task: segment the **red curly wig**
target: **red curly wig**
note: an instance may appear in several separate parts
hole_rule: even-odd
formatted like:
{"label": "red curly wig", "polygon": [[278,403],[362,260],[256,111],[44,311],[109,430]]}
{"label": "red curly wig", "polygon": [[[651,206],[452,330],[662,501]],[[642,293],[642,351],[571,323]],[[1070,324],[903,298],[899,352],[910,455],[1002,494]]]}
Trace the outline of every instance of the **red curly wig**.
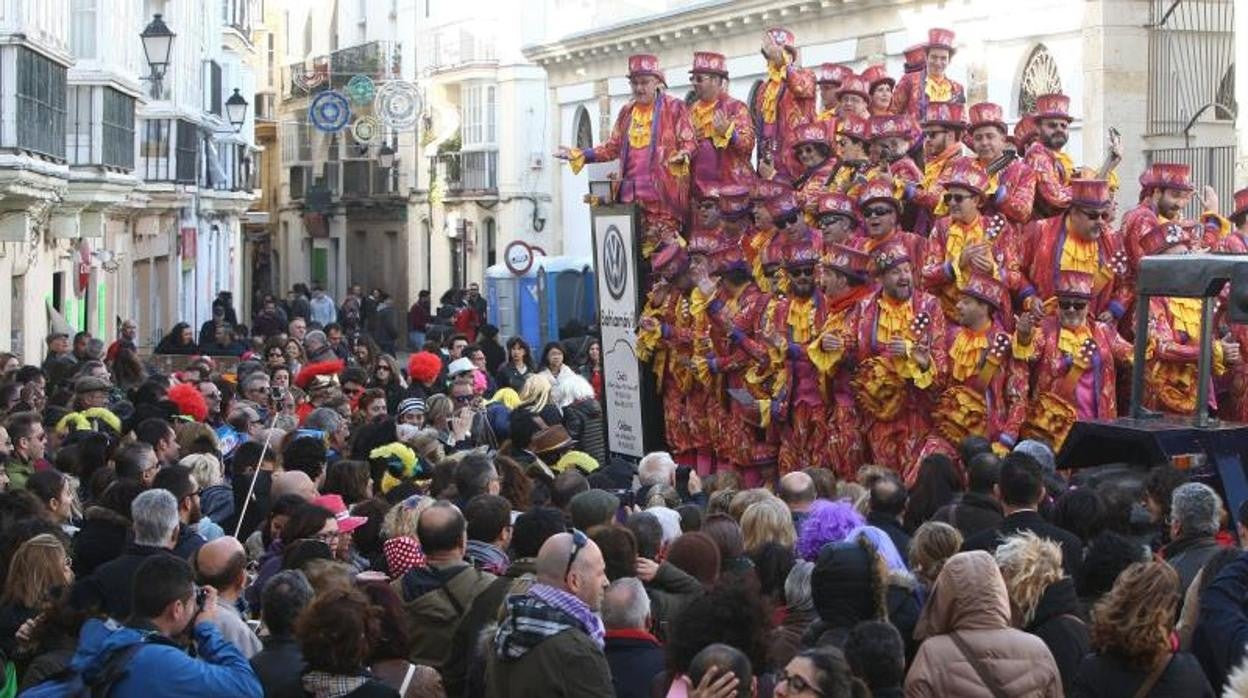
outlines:
{"label": "red curly wig", "polygon": [[208,415],[208,407],[205,399],[195,384],[189,383],[179,383],[168,390],[168,399],[177,405],[179,414],[191,417],[198,422],[204,422]]}
{"label": "red curly wig", "polygon": [[409,375],[412,381],[427,384],[433,382],[441,372],[443,368],[442,359],[432,353],[423,351],[412,354],[409,358],[408,365]]}

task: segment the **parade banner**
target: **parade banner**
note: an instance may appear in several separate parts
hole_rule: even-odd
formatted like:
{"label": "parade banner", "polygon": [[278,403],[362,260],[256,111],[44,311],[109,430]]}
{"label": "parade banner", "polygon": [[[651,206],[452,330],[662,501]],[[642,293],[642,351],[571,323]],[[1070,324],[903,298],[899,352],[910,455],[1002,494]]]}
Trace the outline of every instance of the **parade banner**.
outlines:
{"label": "parade banner", "polygon": [[641,301],[638,261],[640,257],[636,233],[638,216],[635,207],[627,204],[592,208],[592,220],[602,348],[608,448],[611,453],[637,459],[647,453],[646,433],[657,433],[647,430],[643,404],[657,404],[652,390],[643,385],[643,368],[637,359],[635,327]]}

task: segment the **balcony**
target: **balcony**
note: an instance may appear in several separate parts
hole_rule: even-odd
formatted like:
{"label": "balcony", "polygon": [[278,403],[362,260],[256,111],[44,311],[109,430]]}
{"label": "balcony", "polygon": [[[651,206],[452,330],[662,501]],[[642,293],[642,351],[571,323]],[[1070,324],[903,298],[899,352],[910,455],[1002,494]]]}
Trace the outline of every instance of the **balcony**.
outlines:
{"label": "balcony", "polygon": [[[322,55],[284,66],[283,94],[286,99],[296,99],[328,89],[342,89],[354,75],[364,75],[378,81],[399,77],[401,73],[402,43],[393,41],[372,41],[338,50],[326,56]],[[298,76],[313,76],[318,85],[305,90],[300,84]]]}
{"label": "balcony", "polygon": [[140,150],[139,169],[144,180],[151,182],[163,181],[184,184],[196,184],[200,141],[197,127],[191,122],[179,119],[144,119]]}
{"label": "balcony", "polygon": [[130,172],[135,168],[135,99],[110,87],[95,85],[69,85],[68,90],[68,121],[66,137],[66,152],[69,163],[74,166],[90,166]]}
{"label": "balcony", "polygon": [[439,175],[445,183],[448,193],[454,195],[493,194],[497,193],[497,166],[498,154],[496,150],[464,151],[442,153],[437,156]]}

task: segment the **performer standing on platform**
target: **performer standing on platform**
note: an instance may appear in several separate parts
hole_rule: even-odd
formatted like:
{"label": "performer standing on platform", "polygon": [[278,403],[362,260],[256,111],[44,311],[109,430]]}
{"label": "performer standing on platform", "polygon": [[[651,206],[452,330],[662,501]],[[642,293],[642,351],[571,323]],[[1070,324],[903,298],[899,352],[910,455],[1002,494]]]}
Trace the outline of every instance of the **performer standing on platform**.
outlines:
{"label": "performer standing on platform", "polygon": [[793,181],[798,203],[804,208],[830,187],[837,165],[837,159],[832,156],[832,149],[824,123],[815,122],[803,125],[797,131],[794,147],[795,154],[801,166],[800,174]]}
{"label": "performer standing on platform", "polygon": [[861,76],[851,75],[843,81],[837,93],[837,103],[836,114],[838,118],[842,118],[849,114],[865,118],[869,118],[871,114],[869,107],[870,96],[869,91],[869,83]]}
{"label": "performer standing on platform", "polygon": [[[1036,108],[1033,118],[1036,128],[1037,141],[1031,144],[1026,151],[1025,161],[1033,169],[1036,179],[1035,218],[1045,218],[1055,216],[1070,206],[1071,198],[1071,180],[1079,176],[1071,157],[1062,150],[1068,141],[1069,124],[1075,119],[1069,114],[1070,98],[1061,94],[1046,94],[1037,97]],[[1108,188],[1114,189],[1112,181]]]}
{"label": "performer standing on platform", "polygon": [[837,93],[846,79],[854,74],[852,69],[842,64],[824,63],[818,69],[817,85],[821,106],[816,121],[823,122],[835,119],[838,104]]}
{"label": "performer standing on platform", "polygon": [[1149,234],[1160,224],[1179,222],[1184,208],[1190,203],[1194,189],[1190,180],[1190,166],[1176,163],[1154,163],[1138,178],[1141,188],[1140,203],[1123,215],[1121,227],[1122,242],[1128,258],[1128,279],[1133,287],[1140,260],[1145,253],[1142,246],[1143,238]]}
{"label": "performer standing on platform", "polygon": [[690,109],[690,118],[697,143],[692,158],[693,187],[705,189],[733,184],[750,186],[756,177],[751,161],[755,146],[754,125],[747,106],[742,102],[729,96],[726,86],[728,75],[725,56],[712,52],[695,52],[690,79],[697,97]]}
{"label": "performer standing on platform", "polygon": [[883,115],[873,115],[869,122],[869,132],[874,164],[872,174],[886,174],[896,178],[907,184],[919,184],[923,178],[923,173],[908,153],[911,147],[911,134],[913,130],[913,124],[909,116]]}
{"label": "performer standing on platform", "polygon": [[639,361],[650,363],[656,378],[656,389],[662,395],[665,432],[668,450],[685,464],[695,465],[698,432],[688,413],[688,400],[694,384],[691,356],[693,348],[693,317],[690,309],[689,292],[692,287],[689,255],[681,244],[672,241],[656,251],[652,263],[653,270],[660,280],[651,290],[639,322],[637,348]]}
{"label": "performer standing on platform", "polygon": [[895,114],[910,114],[906,111],[898,111],[899,102],[897,95],[903,92],[913,94],[916,89],[916,83],[920,84],[925,78],[927,44],[916,44],[905,49],[903,53],[904,59],[903,74],[893,88],[890,107],[890,111]]}
{"label": "performer standing on platform", "polygon": [[896,114],[908,114],[918,122],[926,118],[929,104],[939,102],[949,102],[962,103],[966,102],[964,86],[946,76],[946,70],[955,52],[953,45],[955,36],[953,30],[933,28],[928,32],[928,41],[925,47],[925,66],[916,79],[899,84],[893,93],[892,111]]}
{"label": "performer standing on platform", "polygon": [[836,131],[835,139],[839,153],[838,164],[833,174],[832,189],[848,194],[852,197],[856,196],[857,190],[866,182],[870,172],[871,164],[868,154],[870,131],[869,121],[865,118],[852,114],[836,120]]}
{"label": "performer standing on platform", "polygon": [[1022,159],[1022,152],[1016,150],[1013,158],[1005,158],[1008,131],[1001,106],[988,102],[982,102],[972,106],[969,111],[970,137],[978,164],[990,174],[984,211],[986,215],[1000,213],[1013,223],[1021,226],[1029,222],[1032,216],[1036,185],[1034,172]]}
{"label": "performer standing on platform", "polygon": [[798,54],[793,33],[786,29],[777,27],[766,30],[763,35],[762,52],[767,61],[767,78],[756,92],[751,108],[756,121],[759,173],[765,179],[776,178],[790,183],[801,168],[791,150],[799,126],[815,119],[815,78],[812,72],[797,65]]}
{"label": "performer standing on platform", "polygon": [[642,54],[630,57],[628,77],[634,98],[620,110],[610,137],[603,144],[583,150],[561,146],[554,156],[569,161],[574,173],[579,173],[586,163],[620,160],[620,188],[618,201],[635,202],[642,208],[643,256],[648,257],[659,244],[676,238],[683,227],[689,212],[689,164],[696,143],[684,100],[662,94],[658,89],[663,79],[656,56]]}
{"label": "performer standing on platform", "polygon": [[900,229],[898,222],[900,218],[901,206],[896,194],[896,188],[892,179],[887,177],[876,177],[866,184],[858,198],[858,209],[865,225],[866,235],[854,242],[853,246],[873,257],[877,251],[898,245],[906,251],[907,267],[914,272],[913,282],[918,283],[921,262],[926,258],[926,240],[913,233]]}
{"label": "performer standing on platform", "polygon": [[825,252],[835,245],[850,245],[853,238],[859,231],[858,219],[853,201],[847,196],[837,191],[821,193],[812,205],[808,205],[807,209],[815,220],[822,235],[822,246]]}
{"label": "performer standing on platform", "polygon": [[869,92],[868,109],[871,116],[892,115],[892,96],[896,81],[888,75],[884,65],[872,65],[865,70],[862,77],[867,83]]}
{"label": "performer standing on platform", "polygon": [[941,184],[949,169],[962,153],[962,134],[965,128],[962,105],[948,102],[932,102],[927,109],[927,116],[921,123],[924,136],[923,146],[925,159],[921,183],[907,187],[907,198],[916,209],[914,232],[924,238],[928,237],[935,220],[948,213],[942,202],[943,192]]}

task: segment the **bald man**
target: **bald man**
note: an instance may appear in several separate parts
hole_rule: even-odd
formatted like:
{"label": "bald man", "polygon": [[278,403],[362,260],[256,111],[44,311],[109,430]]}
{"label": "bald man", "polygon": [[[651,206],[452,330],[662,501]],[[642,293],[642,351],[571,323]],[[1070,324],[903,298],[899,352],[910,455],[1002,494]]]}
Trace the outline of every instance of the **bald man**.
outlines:
{"label": "bald man", "polygon": [[263,649],[262,643],[239,611],[237,605],[246,583],[246,554],[243,546],[235,537],[225,536],[208,542],[201,546],[193,557],[198,585],[215,588],[218,592],[216,599],[217,610],[213,621],[225,639],[234,644],[248,660]]}
{"label": "bald man", "polygon": [[540,548],[536,562],[537,581],[525,594],[512,596],[507,601],[507,612],[494,638],[493,649],[488,659],[486,681],[491,696],[498,698],[547,698],[553,696],[580,696],[609,698],[615,695],[609,666],[603,652],[605,630],[597,613],[608,583],[602,554],[595,543],[578,530],[552,536]]}
{"label": "bald man", "polygon": [[801,471],[795,471],[785,475],[780,479],[777,491],[778,497],[789,507],[795,528],[799,527],[816,499],[817,492],[814,481],[809,474]]}
{"label": "bald man", "polygon": [[274,501],[287,494],[297,494],[306,501],[311,502],[319,494],[313,481],[304,471],[290,470],[274,475],[269,497]]}

